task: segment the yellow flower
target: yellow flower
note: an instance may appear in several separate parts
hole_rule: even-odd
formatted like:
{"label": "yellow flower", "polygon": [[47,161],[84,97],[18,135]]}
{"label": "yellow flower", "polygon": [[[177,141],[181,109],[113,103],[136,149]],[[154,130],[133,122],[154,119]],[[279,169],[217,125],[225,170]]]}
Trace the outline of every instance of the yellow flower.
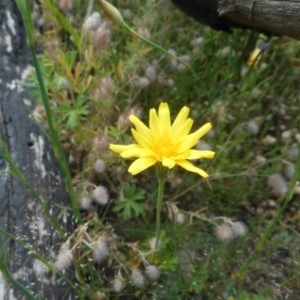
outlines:
{"label": "yellow flower", "polygon": [[149,128],[143,122],[133,115],[129,117],[130,121],[136,126],[130,130],[137,144],[121,145],[110,144],[110,149],[120,154],[121,158],[137,158],[130,166],[128,170],[133,176],[157,163],[161,163],[163,167],[172,168],[177,165],[189,171],[197,173],[201,176],[208,177],[208,174],[203,170],[193,165],[189,160],[204,158],[210,159],[214,157],[215,152],[207,150],[200,151],[192,148],[198,143],[199,139],[211,129],[211,124],[207,123],[193,133],[189,134],[193,123],[192,119],[188,118],[189,108],[185,106],[180,111],[173,123],[171,125],[170,111],[167,103],[161,102],[157,113],[155,109],[150,109],[149,118]]}

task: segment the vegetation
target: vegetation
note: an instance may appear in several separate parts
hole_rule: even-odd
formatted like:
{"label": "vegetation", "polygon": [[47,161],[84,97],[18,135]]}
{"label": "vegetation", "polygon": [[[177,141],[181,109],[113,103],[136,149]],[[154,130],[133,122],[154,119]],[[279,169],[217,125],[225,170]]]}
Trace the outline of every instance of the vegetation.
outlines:
{"label": "vegetation", "polygon": [[[230,34],[214,31],[198,24],[178,10],[167,0],[139,1],[113,1],[127,25],[134,29],[135,35],[122,25],[111,23],[94,1],[41,0],[33,7],[34,27],[30,27],[29,8],[20,0],[19,4],[34,54],[36,45],[42,50],[35,65],[41,69],[41,76],[33,72],[26,83],[34,88],[37,104],[32,114],[40,125],[50,130],[49,138],[59,159],[70,195],[70,207],[74,214],[74,232],[68,236],[61,234],[62,244],[60,249],[55,248],[56,257],[47,257],[45,263],[51,272],[58,272],[68,284],[75,278],[80,289],[75,291],[80,299],[294,299],[299,293],[300,233],[299,229],[300,201],[299,60],[300,51],[299,42],[278,37],[269,37],[256,33],[237,30]],[[213,150],[216,154],[212,160],[194,161],[210,175],[207,179],[178,167],[169,169],[164,188],[159,240],[157,236],[156,215],[158,180],[154,167],[134,176],[128,173],[130,161],[124,160],[109,149],[109,144],[134,144],[129,117],[132,113],[147,125],[151,108],[157,109],[161,102],[168,102],[173,120],[183,106],[187,106],[194,121],[193,132],[209,121],[213,129],[195,146],[199,150]],[[154,42],[166,50],[146,42],[145,38]],[[72,265],[74,271],[63,274]]]}

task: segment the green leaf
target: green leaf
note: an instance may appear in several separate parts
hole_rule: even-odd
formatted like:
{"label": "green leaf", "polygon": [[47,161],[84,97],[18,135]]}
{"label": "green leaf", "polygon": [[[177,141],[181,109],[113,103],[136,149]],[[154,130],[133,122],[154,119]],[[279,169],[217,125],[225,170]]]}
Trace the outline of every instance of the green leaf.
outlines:
{"label": "green leaf", "polygon": [[139,203],[139,201],[144,200],[145,196],[145,191],[142,189],[137,188],[135,185],[131,185],[133,186],[130,186],[124,190],[124,198],[118,201],[115,205],[113,209],[113,211],[118,212],[123,216],[121,217],[125,220],[129,220],[133,217],[137,217],[144,214],[145,210],[144,209],[144,205],[143,203]]}
{"label": "green leaf", "polygon": [[66,120],[66,124],[68,128],[73,129],[79,124],[81,120],[89,114],[89,111],[84,100],[82,98],[78,98],[77,100],[72,107],[66,107],[65,110],[66,110],[63,116],[63,119]]}

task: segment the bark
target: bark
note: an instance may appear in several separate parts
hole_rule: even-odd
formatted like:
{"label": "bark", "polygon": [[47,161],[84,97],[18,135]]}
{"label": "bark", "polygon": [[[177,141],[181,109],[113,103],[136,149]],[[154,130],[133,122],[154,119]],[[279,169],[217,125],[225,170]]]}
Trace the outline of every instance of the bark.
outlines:
{"label": "bark", "polygon": [[286,35],[300,40],[300,0],[286,1],[278,1],[262,0],[258,1],[254,0],[238,0],[220,0],[218,11],[220,16],[224,16],[233,21],[256,29],[282,35]]}
{"label": "bark", "polygon": [[254,29],[258,31],[278,35],[284,35],[299,39],[300,39],[300,0],[287,0],[283,1],[275,0],[211,0],[172,0],[176,5],[193,17],[198,21],[215,29],[229,31],[234,27]]}
{"label": "bark", "polygon": [[[30,96],[30,91],[23,86],[22,77],[25,71],[30,65],[30,57],[26,42],[25,32],[14,1],[10,0],[0,0],[0,132],[1,138],[7,145],[14,161],[33,187],[45,201],[48,207],[58,220],[67,216],[58,208],[57,204],[68,203],[68,196],[65,189],[61,174],[57,166],[51,147],[39,128],[29,115],[34,106]],[[9,170],[7,162],[0,157],[0,228],[24,241],[49,261],[53,261],[55,255],[58,251],[61,239],[55,231],[49,220],[42,211],[42,207],[16,176],[3,172]],[[74,299],[70,287],[60,283],[56,275],[51,274],[42,262],[16,241],[0,233],[2,245],[0,260],[4,261],[4,257],[9,254],[8,268],[16,280],[22,283],[36,296],[42,299]],[[15,299],[25,299],[24,295],[0,273],[0,299],[6,300]]]}

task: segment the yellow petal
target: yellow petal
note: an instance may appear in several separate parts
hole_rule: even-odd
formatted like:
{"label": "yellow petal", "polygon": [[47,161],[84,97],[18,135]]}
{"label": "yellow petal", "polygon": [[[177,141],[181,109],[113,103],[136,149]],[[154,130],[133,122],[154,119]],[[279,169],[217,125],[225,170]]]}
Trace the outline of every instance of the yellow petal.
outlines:
{"label": "yellow petal", "polygon": [[161,136],[160,135],[160,128],[159,119],[157,115],[157,113],[155,109],[150,109],[149,116],[149,127],[151,134],[153,138]]}
{"label": "yellow petal", "polygon": [[127,151],[128,145],[122,145],[110,144],[109,147],[109,149],[115,152],[120,153],[124,152],[126,149]]}
{"label": "yellow petal", "polygon": [[166,135],[168,135],[170,131],[171,127],[171,123],[170,112],[168,104],[164,102],[161,102],[158,111],[158,116],[160,123],[161,128],[161,132]]}
{"label": "yellow petal", "polygon": [[170,140],[171,138],[171,143],[175,145],[180,143],[185,136],[187,136],[191,129],[193,124],[193,120],[192,119],[188,119],[180,126],[176,126],[177,130],[172,126]]}
{"label": "yellow petal", "polygon": [[214,151],[206,150],[196,150],[192,149],[191,151],[190,149],[189,157],[188,155],[187,159],[198,159],[203,158],[212,159],[214,157],[215,153]]}
{"label": "yellow petal", "polygon": [[151,137],[151,133],[149,128],[139,119],[135,116],[134,115],[130,115],[129,117],[130,121],[134,124],[137,132],[141,135],[148,139],[152,138]]}
{"label": "yellow petal", "polygon": [[143,158],[139,158],[132,163],[127,171],[133,175],[135,175],[141,172],[155,164],[158,161],[154,158],[152,157],[141,157]]}
{"label": "yellow petal", "polygon": [[209,175],[203,170],[199,168],[194,166],[193,164],[186,160],[179,160],[181,161],[176,161],[176,164],[189,171],[192,172],[196,173],[205,178],[207,178]]}
{"label": "yellow petal", "polygon": [[122,158],[133,158],[142,157],[151,156],[152,154],[152,152],[147,149],[144,148],[138,145],[134,144],[133,145],[129,145],[127,149],[120,154]]}
{"label": "yellow petal", "polygon": [[182,125],[187,119],[189,112],[189,108],[185,106],[180,110],[180,111],[177,116],[172,125],[172,133],[173,133],[177,132]]}
{"label": "yellow petal", "polygon": [[212,124],[211,123],[207,123],[205,124],[195,132],[194,131],[193,135],[196,135],[198,140],[204,136],[212,127]]}
{"label": "yellow petal", "polygon": [[189,157],[190,153],[190,149],[187,150],[189,151],[181,152],[182,153],[177,152],[173,155],[169,157],[171,159],[175,161],[176,162],[178,160],[185,160]]}
{"label": "yellow petal", "polygon": [[144,148],[151,149],[153,147],[153,143],[151,139],[150,140],[145,136],[136,131],[137,130],[131,129],[132,134],[137,143],[138,144],[142,147]]}
{"label": "yellow petal", "polygon": [[185,151],[188,149],[190,149],[196,145],[201,137],[202,137],[210,130],[212,126],[211,123],[207,123],[204,125],[194,133],[190,134],[184,138],[183,138],[179,148],[178,149],[179,152],[184,151]]}
{"label": "yellow petal", "polygon": [[171,169],[172,168],[175,166],[175,161],[169,158],[165,157],[162,159],[162,165],[165,167],[167,167]]}
{"label": "yellow petal", "polygon": [[190,111],[188,107],[183,107],[179,112],[172,125],[171,120],[169,107],[167,103],[161,101],[158,110],[150,109],[149,116],[149,127],[146,126],[140,119],[133,115],[130,116],[130,120],[135,127],[131,129],[132,134],[137,144],[131,144],[126,146],[122,145],[117,145],[111,144],[110,149],[120,154],[124,158],[137,158],[131,165],[128,171],[134,175],[139,173],[148,168],[156,163],[160,163],[165,167],[172,168],[177,164],[188,171],[196,173],[204,177],[208,177],[208,174],[203,170],[193,165],[189,160],[205,158],[209,159],[214,157],[215,153],[209,150],[200,150],[192,149],[198,142],[201,137],[211,129],[211,124],[207,123],[193,133],[189,134],[193,124],[193,120],[188,117]]}

